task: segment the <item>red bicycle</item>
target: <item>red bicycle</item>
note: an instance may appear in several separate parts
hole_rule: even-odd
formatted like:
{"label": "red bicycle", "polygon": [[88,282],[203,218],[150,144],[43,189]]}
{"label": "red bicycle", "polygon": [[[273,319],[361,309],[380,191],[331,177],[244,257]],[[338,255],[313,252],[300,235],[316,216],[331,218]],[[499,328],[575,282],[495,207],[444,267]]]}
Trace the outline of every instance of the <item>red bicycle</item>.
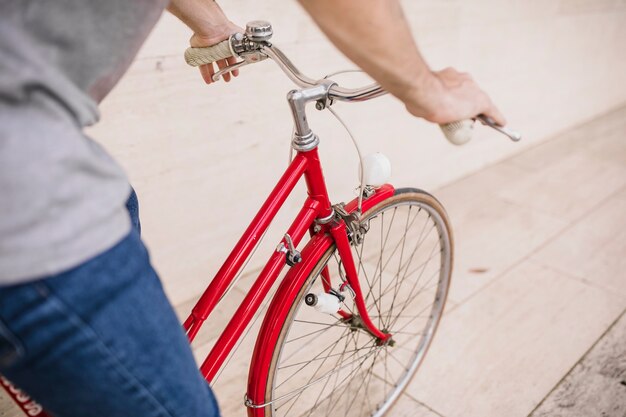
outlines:
{"label": "red bicycle", "polygon": [[[317,149],[320,141],[307,123],[306,105],[315,101],[317,109],[326,109],[336,101],[364,101],[386,94],[378,85],[346,90],[330,79],[313,80],[301,74],[282,52],[269,42],[273,30],[268,23],[258,21],[248,24],[245,35],[238,34],[211,48],[188,48],[185,59],[192,65],[202,65],[232,56],[241,58],[240,62],[216,73],[214,79],[238,67],[270,58],[300,87],[287,95],[295,124],[292,147],[297,154],[184,323],[190,343],[229,288],[283,204],[301,178],[305,179],[308,195],[301,209],[200,368],[206,380],[212,383],[285,266],[289,268],[270,303],[259,332],[250,365],[245,405],[249,416],[382,416],[391,408],[416,372],[432,340],[443,312],[451,277],[453,254],[452,234],[444,208],[432,195],[414,188],[396,188],[384,182],[385,161],[374,159],[362,177],[358,197],[346,204],[332,204],[329,198]],[[5,380],[0,381],[28,416],[46,416],[44,412]],[[468,135],[456,126],[448,126],[443,129],[453,141],[462,142],[459,135]],[[306,234],[311,237],[302,249],[298,249]]]}

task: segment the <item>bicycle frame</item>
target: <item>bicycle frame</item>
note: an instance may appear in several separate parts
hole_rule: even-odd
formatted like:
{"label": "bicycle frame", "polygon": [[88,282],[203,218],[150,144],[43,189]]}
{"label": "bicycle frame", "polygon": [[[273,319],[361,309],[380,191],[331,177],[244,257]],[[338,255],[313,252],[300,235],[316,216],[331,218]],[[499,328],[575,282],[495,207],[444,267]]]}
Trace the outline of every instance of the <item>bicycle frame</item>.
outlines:
{"label": "bicycle frame", "polygon": [[[339,254],[346,269],[346,274],[349,284],[356,293],[358,310],[364,320],[370,321],[368,328],[383,341],[390,337],[377,329],[369,319],[360,289],[348,238],[345,223],[339,222],[321,224],[318,231],[314,232],[315,220],[332,218],[334,213],[328,196],[317,149],[317,148],[304,152],[299,151],[265,202],[195,306],[184,324],[190,343],[194,339],[202,324],[209,316],[227,290],[276,214],[301,178],[305,178],[308,194],[302,208],[287,231],[296,247],[308,231],[313,235],[329,233],[337,246]],[[211,382],[259,308],[286,263],[286,253],[277,250],[272,255],[223,332],[218,339],[200,368],[202,375]],[[390,187],[386,187],[384,195],[388,196]],[[288,242],[283,238],[282,244],[286,246]],[[352,209],[356,209],[356,204],[352,203]]]}

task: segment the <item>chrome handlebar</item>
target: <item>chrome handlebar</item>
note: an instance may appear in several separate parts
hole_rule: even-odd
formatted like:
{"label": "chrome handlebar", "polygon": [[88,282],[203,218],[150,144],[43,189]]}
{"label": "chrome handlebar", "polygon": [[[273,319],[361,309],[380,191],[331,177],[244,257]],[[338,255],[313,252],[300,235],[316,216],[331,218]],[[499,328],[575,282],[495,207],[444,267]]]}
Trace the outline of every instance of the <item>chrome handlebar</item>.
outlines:
{"label": "chrome handlebar", "polygon": [[[297,67],[292,63],[280,49],[270,44],[261,45],[260,52],[264,54],[276,62],[286,75],[297,85],[302,88],[310,88],[319,85],[320,81],[312,79],[301,73]],[[360,88],[353,89],[342,87],[335,84],[329,88],[328,94],[330,99],[342,101],[365,101],[388,93],[377,84],[373,84]]]}
{"label": "chrome handlebar", "polygon": [[[267,58],[271,59],[279,66],[292,82],[301,88],[311,88],[320,85],[322,81],[313,79],[303,74],[280,49],[266,41],[250,42],[239,36],[233,35],[230,40],[224,42],[230,42],[232,46],[231,51],[243,60],[219,70],[213,76],[213,81],[218,81],[224,74],[249,64],[259,62]],[[342,101],[363,101],[381,96],[388,93],[377,84],[373,84],[360,88],[345,88],[335,84],[328,90],[328,95],[330,99]]]}
{"label": "chrome handlebar", "polygon": [[[206,48],[189,48],[185,54],[188,63],[195,66],[221,59],[226,55],[240,57],[242,61],[219,70],[213,76],[213,80],[217,81],[224,74],[249,64],[271,58],[296,85],[303,89],[308,89],[325,86],[326,99],[352,102],[365,101],[388,94],[379,84],[373,84],[359,88],[349,88],[341,87],[331,80],[315,80],[303,74],[280,49],[268,42],[273,33],[271,25],[263,21],[254,21],[247,24],[245,36],[239,33],[233,35],[227,40],[215,46]],[[472,120],[451,123],[441,126],[443,133],[450,142],[459,145],[469,141],[473,124]],[[522,136],[518,133],[495,124],[491,119],[479,114],[476,119],[500,132],[514,141],[519,141]],[[196,55],[191,59],[188,55]],[[194,58],[200,58],[196,62]]]}

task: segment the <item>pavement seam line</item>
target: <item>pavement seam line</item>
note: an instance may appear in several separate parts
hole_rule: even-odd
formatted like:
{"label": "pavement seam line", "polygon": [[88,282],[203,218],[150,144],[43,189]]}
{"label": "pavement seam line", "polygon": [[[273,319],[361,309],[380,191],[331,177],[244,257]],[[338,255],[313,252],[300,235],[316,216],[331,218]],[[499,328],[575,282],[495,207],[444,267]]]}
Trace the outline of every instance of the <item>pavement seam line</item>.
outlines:
{"label": "pavement seam line", "polygon": [[423,407],[427,409],[439,417],[445,417],[445,416],[425,403],[419,400],[412,395],[405,391],[403,394],[404,395],[411,400],[417,403]]}

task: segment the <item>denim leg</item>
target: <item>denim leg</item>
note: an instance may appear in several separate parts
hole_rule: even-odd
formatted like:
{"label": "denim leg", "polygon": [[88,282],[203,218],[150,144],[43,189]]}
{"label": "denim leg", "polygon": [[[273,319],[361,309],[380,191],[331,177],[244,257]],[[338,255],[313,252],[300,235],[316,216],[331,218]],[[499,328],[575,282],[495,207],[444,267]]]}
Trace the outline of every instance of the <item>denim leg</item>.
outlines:
{"label": "denim leg", "polygon": [[219,415],[217,404],[210,389],[198,371],[186,337],[163,291],[160,281],[150,264],[148,255],[137,233],[133,232],[110,250],[76,268],[56,276],[29,284],[0,288],[0,373],[27,392],[57,417],[211,417]]}

